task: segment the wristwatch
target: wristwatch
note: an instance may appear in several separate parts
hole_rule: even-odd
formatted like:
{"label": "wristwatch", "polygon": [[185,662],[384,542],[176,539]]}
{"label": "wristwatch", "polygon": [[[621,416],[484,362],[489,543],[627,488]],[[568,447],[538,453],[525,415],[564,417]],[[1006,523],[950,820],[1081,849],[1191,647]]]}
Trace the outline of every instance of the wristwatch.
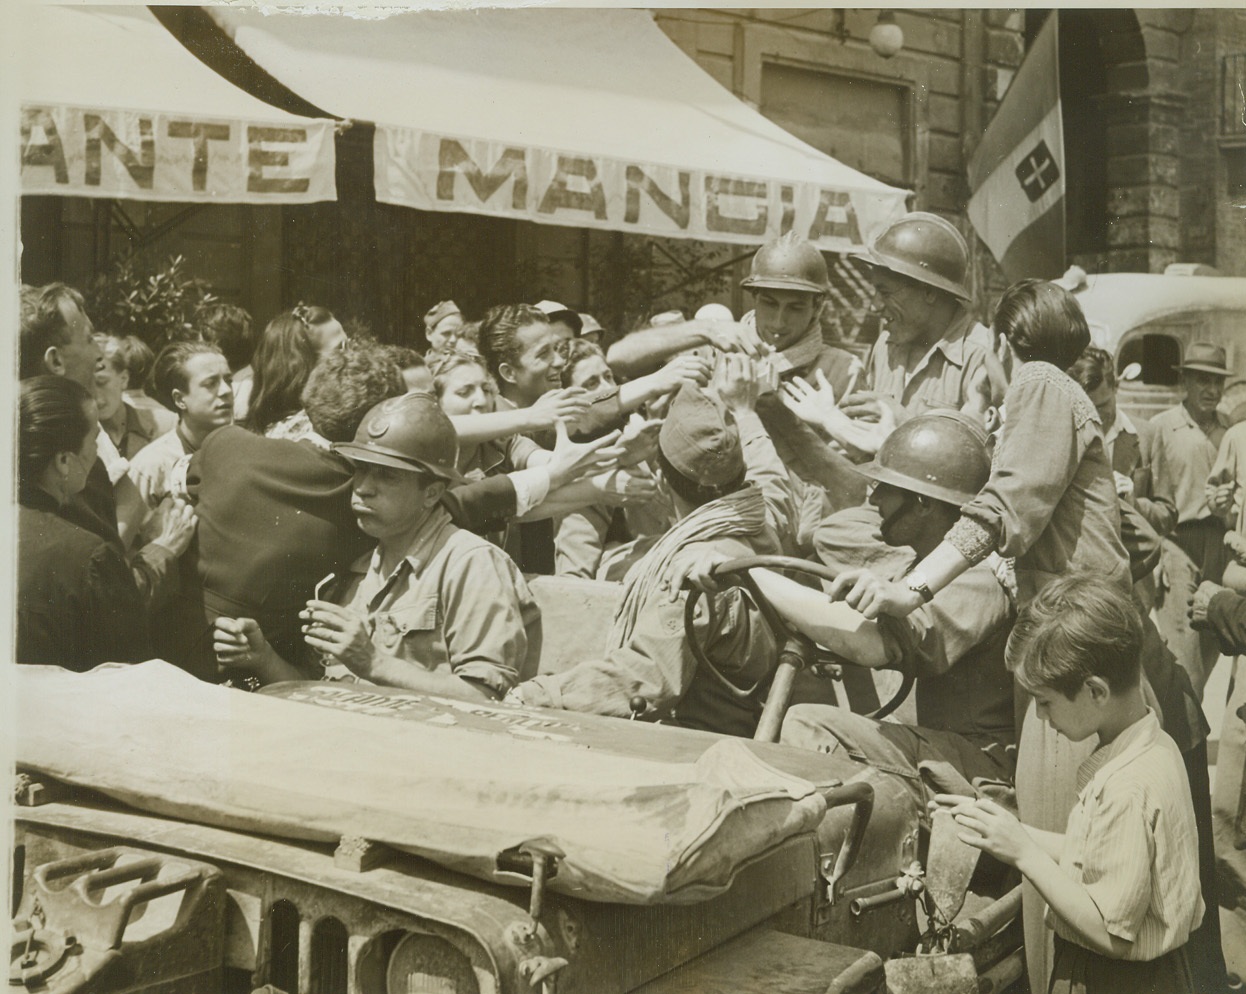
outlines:
{"label": "wristwatch", "polygon": [[923,603],[929,603],[933,600],[934,594],[931,590],[924,576],[916,571],[907,575],[905,579],[907,588],[918,594]]}

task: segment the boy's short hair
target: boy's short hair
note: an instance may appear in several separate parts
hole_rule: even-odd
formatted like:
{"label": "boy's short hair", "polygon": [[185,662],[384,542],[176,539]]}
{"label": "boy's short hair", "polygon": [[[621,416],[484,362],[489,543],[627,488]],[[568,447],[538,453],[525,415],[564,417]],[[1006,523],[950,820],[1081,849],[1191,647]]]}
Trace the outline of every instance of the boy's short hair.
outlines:
{"label": "boy's short hair", "polygon": [[1115,694],[1137,686],[1140,678],[1140,655],[1143,633],[1139,611],[1130,596],[1104,574],[1084,572],[1066,575],[1049,583],[1019,614],[1007,644],[1006,663],[1020,685],[1028,690],[1049,687],[1073,700],[1089,677],[1096,676],[1104,680]]}

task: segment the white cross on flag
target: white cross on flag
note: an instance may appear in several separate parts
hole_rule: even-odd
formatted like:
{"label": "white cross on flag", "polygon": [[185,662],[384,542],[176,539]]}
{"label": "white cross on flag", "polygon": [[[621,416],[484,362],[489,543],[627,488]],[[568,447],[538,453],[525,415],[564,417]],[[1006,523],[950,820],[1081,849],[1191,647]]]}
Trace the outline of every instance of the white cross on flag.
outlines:
{"label": "white cross on flag", "polygon": [[1056,278],[1065,270],[1065,185],[1063,135],[1058,79],[1057,12],[1053,11],[1031,47],[982,139],[967,171],[972,194],[967,207],[969,219],[1011,281],[1025,277]]}

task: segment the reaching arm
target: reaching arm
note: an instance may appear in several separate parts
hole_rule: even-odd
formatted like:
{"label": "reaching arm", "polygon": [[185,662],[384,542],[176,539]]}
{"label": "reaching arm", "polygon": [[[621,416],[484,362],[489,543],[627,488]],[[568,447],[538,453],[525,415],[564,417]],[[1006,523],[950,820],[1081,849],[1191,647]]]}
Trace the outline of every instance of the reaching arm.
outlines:
{"label": "reaching arm", "polygon": [[528,407],[474,414],[452,416],[451,421],[463,446],[511,436],[550,429],[559,419],[575,421],[588,410],[590,402],[587,392],[580,388],[567,388],[548,392]]}
{"label": "reaching arm", "polygon": [[618,375],[631,379],[654,372],[672,356],[689,349],[710,345],[724,352],[740,351],[757,358],[770,350],[757,335],[755,330],[739,323],[726,321],[693,320],[685,323],[641,330],[628,335],[611,346],[607,354],[607,362]]}
{"label": "reaching arm", "polygon": [[768,569],[752,570],[752,576],[762,594],[791,627],[821,646],[850,662],[870,668],[879,668],[894,662],[877,624],[845,604],[829,600],[823,591],[804,586]]}

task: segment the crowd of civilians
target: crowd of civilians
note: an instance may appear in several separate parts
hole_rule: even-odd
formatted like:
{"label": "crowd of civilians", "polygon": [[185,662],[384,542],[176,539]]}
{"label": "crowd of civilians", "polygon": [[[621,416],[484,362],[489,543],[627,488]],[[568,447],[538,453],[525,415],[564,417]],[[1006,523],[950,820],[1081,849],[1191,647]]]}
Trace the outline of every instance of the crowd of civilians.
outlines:
{"label": "crowd of civilians", "polygon": [[[998,300],[991,327],[978,323],[965,281],[968,253],[956,228],[934,215],[906,214],[861,259],[874,284],[883,331],[867,351],[826,339],[829,280],[820,252],[791,235],[764,246],[743,283],[755,306],[739,320],[717,303],[690,318],[668,311],[616,340],[593,318],[551,301],[495,306],[474,322],[444,300],[397,347],[350,335],[328,309],[298,305],[258,328],[243,308],[214,301],[153,350],[122,328],[96,329],[79,292],[63,284],[22,288],[20,349],[18,662],[75,668],[160,657],[200,678],[245,690],[283,679],[357,680],[427,692],[655,719],[744,736],[758,728],[777,654],[773,635],[750,597],[714,579],[720,562],[767,551],[828,565],[839,577],[827,592],[759,576],[788,617],[851,663],[907,669],[917,678],[917,726],[872,722],[807,696],[782,728],[783,740],[899,770],[923,796],[952,784],[972,795],[982,777],[1015,785],[1029,825],[1059,833],[1085,786],[1087,755],[1031,713],[1020,719],[1008,634],[1056,580],[1093,574],[1135,611],[1144,700],[1184,762],[1189,850],[1208,915],[1170,907],[1131,958],[1152,961],[1189,946],[1194,991],[1224,989],[1215,896],[1202,690],[1220,648],[1211,635],[1191,654],[1157,624],[1157,567],[1182,555],[1205,582],[1197,613],[1224,632],[1237,605],[1219,584],[1246,589],[1246,408],[1221,410],[1228,369],[1223,348],[1193,343],[1180,367],[1186,399],[1148,423],[1119,410],[1113,357],[1093,347],[1074,296],[1056,282],[1021,281]],[[542,618],[528,580],[540,573],[617,583],[620,597],[605,653],[556,673],[541,672]],[[710,605],[695,617],[704,657],[686,645],[683,602],[700,585]],[[1129,946],[1136,918],[1159,913],[1133,906],[1107,931]],[[1076,856],[1106,874],[1126,873],[1101,846]]]}

